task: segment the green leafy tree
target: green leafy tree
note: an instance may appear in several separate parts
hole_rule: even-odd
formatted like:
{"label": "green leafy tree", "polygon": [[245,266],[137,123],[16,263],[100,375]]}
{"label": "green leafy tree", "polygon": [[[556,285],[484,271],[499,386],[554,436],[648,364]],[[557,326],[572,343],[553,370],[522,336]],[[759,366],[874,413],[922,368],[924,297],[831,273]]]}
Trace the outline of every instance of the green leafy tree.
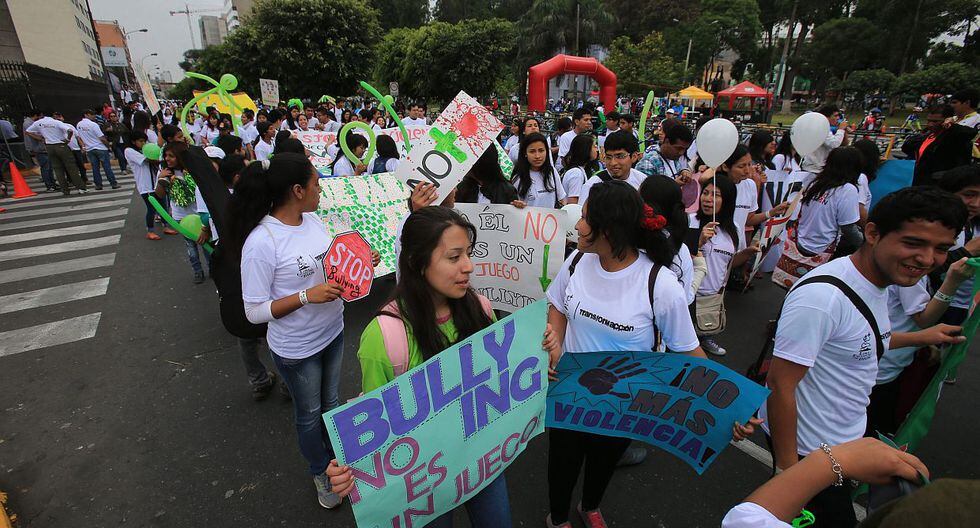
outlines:
{"label": "green leafy tree", "polygon": [[376,83],[384,85],[393,81],[398,82],[400,87],[408,85],[404,67],[413,40],[420,33],[420,29],[396,28],[389,31],[376,46],[375,51],[376,59],[374,65],[373,78]]}
{"label": "green leafy tree", "polygon": [[832,78],[846,79],[849,73],[856,70],[871,68],[879,64],[879,50],[887,45],[888,36],[869,19],[856,18],[837,18],[824,23],[814,29],[812,38],[801,54],[801,72],[813,80],[825,82]]}
{"label": "green leafy tree", "polygon": [[[689,39],[691,43],[690,64],[692,72],[696,72],[703,66],[703,73],[706,81],[722,51],[728,49],[733,50],[742,55],[748,55],[754,52],[761,29],[759,7],[756,0],[701,0],[701,15],[692,21],[671,26],[664,33],[668,53],[676,60],[683,61],[686,56]],[[692,73],[688,77],[697,77]]]}
{"label": "green leafy tree", "polygon": [[371,0],[371,5],[379,11],[379,22],[381,27],[386,30],[392,28],[407,27],[411,28],[418,27],[426,23],[429,17],[429,5],[428,0]]}
{"label": "green leafy tree", "polygon": [[639,44],[635,44],[626,36],[618,37],[611,43],[605,65],[617,75],[619,92],[638,95],[654,88],[659,94],[666,90],[673,91],[679,89],[683,75],[683,64],[677,62],[664,51],[664,41],[661,33],[650,33]]}
{"label": "green leafy tree", "polygon": [[626,35],[634,42],[639,42],[652,32],[659,32],[678,23],[689,23],[700,16],[701,0],[689,0],[681,2],[674,0],[604,0],[608,10],[614,14],[617,19],[616,35]]}
{"label": "green leafy tree", "polygon": [[961,63],[945,63],[916,72],[899,76],[892,87],[892,92],[897,96],[919,96],[926,93],[949,93],[967,87],[975,87],[980,85],[980,69],[973,66]]}
{"label": "green leafy tree", "polygon": [[530,8],[534,0],[497,0],[492,10],[494,16],[514,22],[518,21]]}
{"label": "green leafy tree", "polygon": [[435,0],[434,18],[439,21],[453,23],[468,19],[482,19],[491,17],[493,2],[483,0],[479,1],[467,0]]}

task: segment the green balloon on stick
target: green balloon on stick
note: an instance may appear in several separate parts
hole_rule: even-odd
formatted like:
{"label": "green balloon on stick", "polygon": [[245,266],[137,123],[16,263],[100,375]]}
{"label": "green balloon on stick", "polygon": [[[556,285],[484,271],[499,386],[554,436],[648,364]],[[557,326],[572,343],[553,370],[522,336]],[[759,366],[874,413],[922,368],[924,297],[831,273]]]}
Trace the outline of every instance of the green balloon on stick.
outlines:
{"label": "green balloon on stick", "polygon": [[[342,127],[338,136],[338,141],[343,152],[348,159],[354,164],[366,164],[374,155],[376,148],[376,138],[372,127],[365,123],[357,121],[351,121]],[[368,137],[368,146],[363,159],[359,159],[349,148],[346,141],[346,137],[355,127],[365,131]]]}
{"label": "green balloon on stick", "polygon": [[645,150],[646,137],[645,133],[646,125],[649,115],[651,107],[655,98],[653,89],[648,92],[643,108],[640,120],[639,129],[640,145],[639,149],[642,154]]}

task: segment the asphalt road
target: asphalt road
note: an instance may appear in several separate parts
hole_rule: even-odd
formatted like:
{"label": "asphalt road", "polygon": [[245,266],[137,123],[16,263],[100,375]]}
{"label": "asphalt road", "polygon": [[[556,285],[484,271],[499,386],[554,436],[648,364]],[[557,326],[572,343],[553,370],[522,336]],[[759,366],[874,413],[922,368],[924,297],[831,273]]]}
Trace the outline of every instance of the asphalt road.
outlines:
{"label": "asphalt road", "polygon": [[[172,236],[156,243],[143,239],[143,202],[131,191],[131,177],[123,190],[65,199],[50,194],[20,202],[0,201],[9,210],[0,216],[0,490],[9,493],[8,509],[20,517],[20,527],[228,526],[355,527],[349,505],[332,512],[319,507],[295,441],[291,404],[277,393],[264,402],[253,403],[235,340],[220,326],[212,283],[194,285],[181,240]],[[745,451],[729,447],[701,478],[679,460],[654,450],[643,465],[618,470],[604,500],[602,509],[610,526],[677,527],[718,526],[726,511],[767,478],[767,468]],[[973,404],[980,399],[980,366],[970,358],[960,370],[958,384],[946,388],[933,431],[919,453],[936,476],[980,478],[980,459],[973,448],[980,431]],[[751,293],[729,295],[729,329],[718,339],[730,352],[721,362],[743,371],[760,349],[764,322],[776,312],[782,292],[762,279]],[[546,511],[546,437],[538,437],[506,473],[516,526],[542,526]],[[391,292],[391,281],[381,280],[368,299],[347,305],[343,398],[357,395],[360,376],[355,354],[360,329]],[[457,513],[458,527],[469,524]]]}

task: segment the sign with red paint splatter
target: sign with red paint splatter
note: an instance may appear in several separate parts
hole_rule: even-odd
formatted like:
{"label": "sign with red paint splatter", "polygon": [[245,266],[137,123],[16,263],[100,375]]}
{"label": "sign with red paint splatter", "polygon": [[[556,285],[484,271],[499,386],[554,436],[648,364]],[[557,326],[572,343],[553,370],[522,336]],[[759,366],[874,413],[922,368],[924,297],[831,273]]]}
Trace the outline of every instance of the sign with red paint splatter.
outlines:
{"label": "sign with red paint splatter", "polygon": [[367,296],[370,291],[374,276],[374,268],[372,263],[371,248],[365,239],[356,231],[352,231],[336,236],[329,248],[323,263],[326,280],[340,284],[343,288],[341,298],[348,302],[360,299]]}
{"label": "sign with red paint splatter", "polygon": [[462,90],[443,111],[430,128],[427,135],[421,138],[417,145],[413,140],[413,148],[396,172],[395,176],[411,189],[421,183],[429,183],[436,186],[438,195],[443,196],[451,192],[478,159],[492,144],[503,125],[493,114]]}

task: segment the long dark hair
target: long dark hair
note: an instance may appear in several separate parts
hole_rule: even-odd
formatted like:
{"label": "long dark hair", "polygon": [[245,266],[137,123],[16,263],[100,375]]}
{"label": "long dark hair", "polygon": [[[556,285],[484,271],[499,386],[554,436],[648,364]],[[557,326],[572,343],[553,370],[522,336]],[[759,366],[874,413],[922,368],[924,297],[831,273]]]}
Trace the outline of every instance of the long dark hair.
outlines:
{"label": "long dark hair", "polygon": [[866,138],[854,142],[852,146],[861,152],[862,158],[862,167],[861,172],[867,176],[869,183],[875,179],[877,175],[877,171],[881,162],[881,154],[876,142]]}
{"label": "long dark hair", "polygon": [[668,239],[674,254],[678,252],[684,241],[684,237],[688,228],[688,218],[683,201],[680,187],[671,179],[664,177],[649,177],[644,180],[639,189],[639,193],[644,202],[652,208],[656,214],[660,214],[666,218],[667,224],[664,229],[669,235]]}
{"label": "long dark hair", "polygon": [[133,113],[133,130],[142,132],[146,133],[146,132],[151,126],[151,120],[149,114],[143,111],[137,111]]}
{"label": "long dark hair", "polygon": [[722,167],[730,168],[742,158],[748,154],[750,154],[749,148],[745,145],[741,143],[738,143],[732,154],[729,157],[722,165],[717,168],[716,173],[721,174],[727,174],[727,170]]}
{"label": "long dark hair", "polygon": [[[738,231],[734,222],[734,216],[737,199],[737,190],[735,184],[727,175],[717,173],[713,180],[705,182],[702,192],[703,194],[711,185],[721,192],[722,206],[714,215],[714,220],[731,238],[733,243],[737,245],[739,240]],[[713,221],[711,214],[704,213],[700,205],[700,196],[696,216],[701,230],[708,223]]]}
{"label": "long dark hair", "polygon": [[[346,143],[348,148],[351,152],[355,152],[358,146],[362,146],[368,148],[369,143],[367,138],[361,135],[352,132],[346,135]],[[346,156],[346,155],[342,149],[337,154],[337,155],[330,165],[331,169],[332,170],[340,159]]]}
{"label": "long dark hair", "polygon": [[[476,240],[476,228],[458,213],[449,208],[436,206],[418,209],[409,216],[404,225],[401,236],[402,248],[398,264],[400,273],[393,300],[398,302],[401,318],[410,329],[420,351],[426,360],[453,344],[439,328],[436,319],[432,291],[424,275],[431,262],[432,255],[446,230],[453,226],[459,226],[467,232],[471,250]],[[492,321],[484,311],[476,292],[471,287],[461,299],[447,299],[451,318],[457,331],[456,343],[491,325]]]}
{"label": "long dark hair", "polygon": [[642,227],[644,203],[639,194],[631,185],[622,181],[612,180],[599,183],[591,188],[587,202],[585,220],[591,230],[589,238],[594,241],[599,234],[603,235],[608,242],[615,258],[622,259],[630,249],[643,250],[654,263],[666,266],[671,264],[676,251],[664,230],[653,231]]}
{"label": "long dark hair", "polygon": [[399,159],[400,157],[398,149],[394,140],[391,136],[380,134],[376,138],[376,150],[378,158],[387,160],[388,159]]}
{"label": "long dark hair", "polygon": [[[305,155],[287,152],[276,155],[273,159],[266,162],[254,162],[249,164],[241,174],[228,204],[227,215],[229,227],[227,237],[231,254],[240,257],[242,248],[247,237],[263,218],[275,209],[288,201],[292,187],[296,185],[304,186],[317,175],[312,165]],[[268,162],[268,169],[264,168]]]}
{"label": "long dark hair", "polygon": [[499,164],[496,148],[489,148],[479,157],[470,170],[463,178],[457,187],[456,196],[456,201],[462,203],[478,203],[478,194],[483,194],[492,204],[508,204],[518,199],[518,192],[511,183],[507,181]]}
{"label": "long dark hair", "polygon": [[578,167],[584,171],[586,180],[599,170],[599,162],[591,157],[593,146],[595,142],[595,138],[590,134],[579,134],[571,142],[568,153],[563,159],[563,172],[571,168]]}
{"label": "long dark hair", "polygon": [[[524,198],[532,185],[532,178],[530,173],[532,169],[526,151],[533,143],[541,142],[548,151],[548,142],[544,135],[537,133],[532,133],[522,137],[519,146],[519,151],[518,158],[514,166],[511,180],[516,183],[517,190],[520,197]],[[545,190],[550,192],[555,190],[555,186],[553,181],[555,172],[551,164],[550,157],[546,152],[544,163],[539,170],[542,176]]]}
{"label": "long dark hair", "polygon": [[764,164],[768,169],[774,169],[770,158],[765,151],[767,146],[774,141],[772,134],[765,130],[757,130],[750,135],[748,147],[750,153],[753,160]]}
{"label": "long dark hair", "polygon": [[811,184],[803,192],[801,203],[805,204],[831,190],[849,183],[856,187],[862,168],[863,158],[860,151],[854,147],[837,147],[830,152],[823,169]]}
{"label": "long dark hair", "polygon": [[526,126],[529,121],[534,120],[538,125],[540,132],[541,124],[541,120],[538,118],[533,116],[529,116],[519,123],[519,139],[522,139],[526,134],[525,129],[526,131]]}
{"label": "long dark hair", "polygon": [[790,133],[784,131],[777,145],[776,154],[781,154],[785,157],[784,165],[794,159],[798,165],[802,158],[796,153],[793,147]]}

